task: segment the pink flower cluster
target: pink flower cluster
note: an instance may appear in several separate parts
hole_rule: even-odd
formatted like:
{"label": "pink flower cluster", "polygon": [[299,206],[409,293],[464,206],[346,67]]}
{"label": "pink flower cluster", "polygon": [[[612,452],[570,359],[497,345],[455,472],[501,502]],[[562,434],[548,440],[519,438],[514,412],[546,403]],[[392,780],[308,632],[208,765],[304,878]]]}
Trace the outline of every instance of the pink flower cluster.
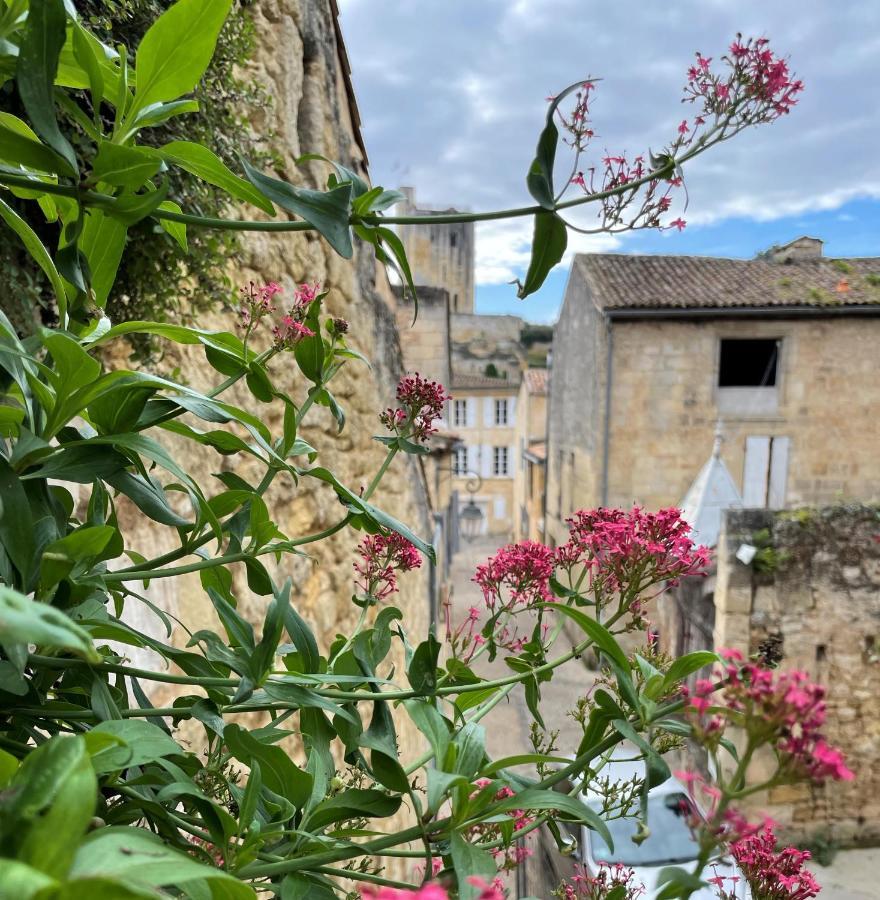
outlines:
{"label": "pink flower cluster", "polygon": [[[450,900],[447,892],[442,886],[435,883],[428,883],[415,890],[393,888],[384,886],[376,887],[369,885],[362,886],[360,890],[363,900]],[[485,880],[475,876],[467,877],[467,882],[480,890],[477,900],[505,900],[505,894],[499,879],[494,879],[492,884],[488,884]]]}
{"label": "pink flower cluster", "polygon": [[[509,844],[492,850],[497,866],[504,871],[510,871],[532,855],[532,849],[516,844]],[[501,837],[503,833],[500,824],[489,822],[474,826],[467,835],[472,842],[491,842]],[[516,809],[510,814],[513,819],[515,832],[521,830],[534,823],[534,818],[526,810]],[[503,786],[494,793],[494,800],[498,801],[514,796],[514,792],[509,786]],[[476,789],[471,795],[472,799],[492,784],[489,778],[481,778],[474,782]]]}
{"label": "pink flower cluster", "polygon": [[528,540],[501,548],[495,556],[488,559],[486,563],[477,567],[473,580],[481,588],[485,602],[490,611],[495,612],[498,608],[514,604],[530,605],[537,602],[551,602],[555,599],[550,589],[549,582],[554,570],[554,551],[538,542]]}
{"label": "pink flower cluster", "polygon": [[672,587],[684,576],[704,575],[710,561],[707,547],[696,547],[689,536],[690,527],[677,508],[667,508],[655,513],[649,513],[636,506],[629,510],[603,508],[579,511],[567,521],[571,539],[557,550],[557,564],[571,574],[580,566],[586,567],[591,591],[599,602],[609,594],[620,594],[634,602],[638,602],[638,596],[650,586],[663,582]]}
{"label": "pink flower cluster", "polygon": [[[806,866],[812,854],[790,846],[777,851],[777,839],[770,822],[766,822],[761,829],[732,843],[729,850],[740,868],[751,889],[753,896],[762,900],[809,900],[819,895],[820,887]],[[723,884],[717,884],[731,879],[717,877],[708,880],[723,890]]]}
{"label": "pink flower cluster", "polygon": [[724,76],[711,72],[711,59],[697,52],[695,65],[687,71],[688,84],[685,90],[685,101],[690,102],[701,101],[703,106],[703,115],[697,118],[734,116],[734,122],[741,121],[743,125],[769,122],[791,111],[804,87],[803,82],[792,77],[787,59],[776,56],[770,48],[768,39],[764,38],[742,40],[742,35],[738,35],[729,48],[729,54],[722,57],[729,70]]}
{"label": "pink flower cluster", "polygon": [[637,880],[634,870],[621,864],[601,863],[595,875],[591,875],[581,866],[576,866],[574,875],[561,886],[557,894],[563,900],[605,900],[612,895],[615,900],[637,900],[646,894],[646,886]]}
{"label": "pink flower cluster", "polygon": [[375,601],[381,601],[398,590],[397,581],[397,573],[410,571],[421,566],[421,556],[415,546],[405,538],[394,531],[387,534],[368,535],[361,542],[358,549],[361,560],[353,564],[358,577],[355,583],[365,596]]}
{"label": "pink flower cluster", "polygon": [[[724,674],[727,679],[718,697],[713,697],[716,685],[709,679],[699,679],[689,705],[700,735],[708,742],[716,740],[729,720],[741,721],[755,744],[770,743],[775,747],[785,771],[798,775],[805,775],[817,782],[827,780],[852,780],[855,774],[846,766],[842,752],[828,745],[821,732],[826,717],[825,688],[810,682],[808,675],[801,671],[779,673],[752,662],[744,662],[741,652],[726,649],[723,653],[727,661]],[[710,707],[715,707],[714,715],[709,715]]]}
{"label": "pink flower cluster", "polygon": [[295,290],[293,303],[272,331],[276,347],[283,349],[289,349],[295,346],[302,338],[314,336],[315,332],[304,323],[311,305],[320,292],[319,284],[310,285],[303,283]]}
{"label": "pink flower cluster", "polygon": [[378,416],[381,423],[389,430],[404,438],[424,442],[437,431],[434,423],[443,416],[445,403],[451,398],[440,383],[428,380],[416,374],[402,378],[397,386],[396,397],[400,405],[396,408],[389,408]]}
{"label": "pink flower cluster", "polygon": [[[278,349],[290,349],[304,337],[314,336],[314,332],[304,324],[310,306],[320,292],[319,285],[302,284],[295,289],[293,301],[289,308],[272,328],[275,345]],[[241,324],[245,331],[245,340],[259,325],[262,320],[273,315],[277,309],[273,302],[275,296],[283,292],[282,287],[274,281],[260,286],[251,281],[246,287],[240,289],[241,298],[239,312]]]}
{"label": "pink flower cluster", "polygon": [[269,282],[263,285],[256,285],[252,280],[247,286],[240,289],[241,301],[240,299],[239,315],[242,326],[249,331],[258,325],[261,319],[275,312],[276,308],[272,303],[274,296],[283,290],[281,286],[275,282]]}
{"label": "pink flower cluster", "polygon": [[595,133],[589,114],[591,95],[596,83],[587,80],[576,94],[572,113],[558,112],[558,119],[576,155],[571,183],[596,198],[600,225],[591,231],[621,232],[638,228],[683,229],[687,223],[681,216],[664,223],[663,216],[672,208],[672,189],[682,187],[682,179],[675,162],[681,152],[692,148],[698,150],[727,139],[746,127],[772,121],[792,109],[804,84],[792,77],[787,60],[776,56],[770,49],[766,38],[743,40],[740,34],[722,59],[728,68],[723,75],[711,70],[712,60],[697,52],[695,64],[688,70],[683,102],[699,102],[702,107],[698,116],[680,121],[673,139],[660,155],[649,155],[650,166],[646,165],[644,156],[636,156],[631,160],[624,154],[613,155],[606,153],[600,164],[578,169],[578,164]]}

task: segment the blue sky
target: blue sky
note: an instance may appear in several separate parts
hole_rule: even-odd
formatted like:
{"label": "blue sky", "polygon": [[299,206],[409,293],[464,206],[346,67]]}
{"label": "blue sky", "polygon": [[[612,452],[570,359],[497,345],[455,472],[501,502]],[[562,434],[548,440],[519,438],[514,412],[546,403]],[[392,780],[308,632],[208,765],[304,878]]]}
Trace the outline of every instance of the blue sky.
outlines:
{"label": "blue sky", "polygon": [[[671,0],[657,4],[636,0],[478,0],[341,0],[341,19],[363,123],[373,182],[387,186],[414,185],[421,203],[486,210],[528,204],[524,178],[542,122],[546,96],[585,76],[602,76],[593,106],[597,152],[626,150],[632,155],[665,144],[684,114],[679,101],[685,73],[697,49],[718,59],[737,31],[769,37],[776,52],[790,55],[793,68],[807,85],[801,102],[787,119],[742,134],[693,161],[685,171],[690,200],[685,231],[571,238],[569,251],[699,254],[745,257],[806,232],[824,239],[830,256],[880,255],[880,174],[876,162],[880,131],[875,94],[880,78],[880,3],[857,0],[805,4],[800,0]],[[522,274],[528,259],[530,223],[519,220],[477,226],[477,303],[480,313],[510,312],[533,321],[552,322],[561,299],[571,254],[551,274],[542,292],[519,302],[507,281]]]}

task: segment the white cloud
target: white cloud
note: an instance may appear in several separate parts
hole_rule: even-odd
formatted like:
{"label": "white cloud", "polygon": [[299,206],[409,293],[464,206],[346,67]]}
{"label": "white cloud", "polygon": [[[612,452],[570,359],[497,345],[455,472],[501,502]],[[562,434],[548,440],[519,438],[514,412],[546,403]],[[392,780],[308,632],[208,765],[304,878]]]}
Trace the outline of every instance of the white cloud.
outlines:
{"label": "white cloud", "polygon": [[[754,129],[694,160],[685,170],[690,200],[685,216],[691,228],[739,217],[760,221],[836,208],[857,197],[880,197],[875,158],[880,134],[874,94],[880,78],[880,3],[803,4],[802,0],[743,0],[735,4],[718,0],[679,0],[674,4],[647,4],[640,0],[604,4],[594,0],[419,0],[384,0],[382,16],[365,0],[342,0],[342,19],[375,182],[393,186],[405,174],[425,203],[474,209],[494,209],[532,204],[523,182],[542,123],[546,96],[578,78],[603,75],[594,104],[598,152],[624,149],[633,154],[662,146],[679,120],[691,111],[678,103],[685,72],[697,48],[718,60],[737,31],[769,36],[776,51],[791,54],[793,68],[807,85],[801,104],[781,122]],[[489,222],[478,227],[477,279],[480,284],[497,284],[522,275],[529,258],[530,221]],[[626,249],[626,241],[610,236],[587,237],[571,234],[571,249]]]}

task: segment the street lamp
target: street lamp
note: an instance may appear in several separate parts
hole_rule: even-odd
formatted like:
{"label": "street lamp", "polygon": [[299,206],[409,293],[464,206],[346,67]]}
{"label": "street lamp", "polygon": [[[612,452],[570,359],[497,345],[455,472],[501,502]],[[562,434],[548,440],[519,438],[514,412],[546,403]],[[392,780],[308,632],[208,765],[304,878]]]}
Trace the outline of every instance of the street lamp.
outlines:
{"label": "street lamp", "polygon": [[462,536],[468,539],[474,538],[479,535],[481,527],[483,516],[482,512],[471,496],[467,504],[459,511],[460,529]]}

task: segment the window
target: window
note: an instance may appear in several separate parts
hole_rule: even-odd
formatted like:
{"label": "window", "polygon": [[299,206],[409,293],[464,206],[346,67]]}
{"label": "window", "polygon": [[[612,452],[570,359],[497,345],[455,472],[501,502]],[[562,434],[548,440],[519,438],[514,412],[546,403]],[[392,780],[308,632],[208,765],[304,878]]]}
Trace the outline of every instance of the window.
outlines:
{"label": "window", "polygon": [[457,399],[453,401],[453,424],[457,427],[467,427],[467,400],[461,400]]}
{"label": "window", "polygon": [[496,476],[506,476],[509,474],[508,465],[508,447],[493,447],[493,474]]}
{"label": "window", "polygon": [[777,383],[777,373],[779,350],[781,339],[722,339],[720,346],[720,358],[718,384],[720,388],[765,387],[775,387]]}
{"label": "window", "polygon": [[508,426],[508,403],[507,399],[496,399],[494,402],[494,424],[497,426]]}
{"label": "window", "polygon": [[465,446],[459,446],[455,448],[453,458],[453,474],[458,475],[465,475],[469,472],[468,453],[468,448]]}
{"label": "window", "polygon": [[456,247],[457,237],[456,233],[453,231],[450,235],[450,245],[451,249]]}

